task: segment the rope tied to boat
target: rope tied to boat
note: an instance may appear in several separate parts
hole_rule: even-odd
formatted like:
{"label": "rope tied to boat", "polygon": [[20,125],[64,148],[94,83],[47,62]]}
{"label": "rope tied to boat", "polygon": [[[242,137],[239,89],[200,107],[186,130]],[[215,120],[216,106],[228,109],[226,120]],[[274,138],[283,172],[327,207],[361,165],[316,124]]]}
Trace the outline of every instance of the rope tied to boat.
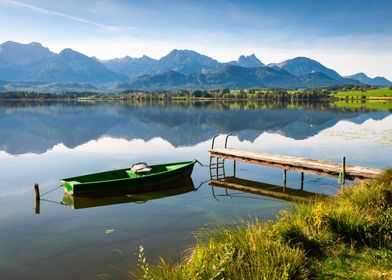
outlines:
{"label": "rope tied to boat", "polygon": [[61,200],[60,202],[51,200],[44,198],[43,198],[39,200],[43,201],[48,202],[61,205],[65,205]]}
{"label": "rope tied to boat", "polygon": [[210,165],[206,165],[202,163],[198,160],[196,159],[193,160],[200,165],[202,167],[210,167]]}
{"label": "rope tied to boat", "polygon": [[48,191],[40,195],[40,198],[47,194],[48,194],[56,190],[57,190],[57,189],[62,187],[62,185],[60,185],[56,187],[55,188]]}
{"label": "rope tied to boat", "polygon": [[199,186],[195,188],[195,191],[197,191],[206,183],[210,181],[211,180],[206,180],[199,183],[201,184],[197,185]]}

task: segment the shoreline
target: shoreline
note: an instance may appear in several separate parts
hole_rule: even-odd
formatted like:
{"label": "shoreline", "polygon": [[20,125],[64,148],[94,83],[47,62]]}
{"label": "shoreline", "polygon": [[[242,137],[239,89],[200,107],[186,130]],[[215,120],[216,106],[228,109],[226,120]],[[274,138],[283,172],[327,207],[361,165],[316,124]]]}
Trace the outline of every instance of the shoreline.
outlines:
{"label": "shoreline", "polygon": [[291,211],[281,211],[274,221],[245,223],[231,227],[220,227],[202,231],[195,246],[188,252],[186,257],[178,264],[171,264],[163,259],[155,264],[149,264],[144,253],[144,248],[140,246],[138,264],[134,271],[129,271],[130,278],[135,279],[255,279],[320,279],[362,277],[373,279],[389,279],[392,275],[392,266],[390,262],[392,255],[392,167],[389,167],[380,178],[370,181],[361,181],[357,185],[343,188],[338,194],[325,198],[318,198],[308,203],[293,205]]}

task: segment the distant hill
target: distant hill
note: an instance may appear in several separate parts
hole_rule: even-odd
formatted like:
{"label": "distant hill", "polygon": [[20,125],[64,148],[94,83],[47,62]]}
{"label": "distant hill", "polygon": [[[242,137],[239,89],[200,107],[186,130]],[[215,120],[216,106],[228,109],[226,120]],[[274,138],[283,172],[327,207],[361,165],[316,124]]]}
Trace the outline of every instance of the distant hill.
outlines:
{"label": "distant hill", "polygon": [[122,88],[151,90],[162,89],[178,89],[211,88],[217,88],[221,87],[236,88],[263,87],[281,87],[286,88],[288,85],[297,86],[301,85],[297,78],[284,71],[274,69],[266,67],[254,68],[249,68],[226,64],[215,70],[205,73],[195,73],[186,75],[172,70],[156,75],[147,75],[134,79],[127,83],[121,85]]}
{"label": "distant hill", "polygon": [[83,83],[97,84],[125,80],[126,76],[121,76],[109,70],[103,65],[94,59],[86,56],[71,49],[65,49],[56,56],[41,60],[31,67],[24,76],[24,79],[28,81],[62,82]]}
{"label": "distant hill", "polygon": [[329,86],[345,84],[359,84],[359,82],[347,79],[336,80],[323,73],[319,72],[303,75],[298,77],[289,73],[284,70],[268,67],[249,68],[226,64],[215,70],[205,73],[195,73],[186,75],[172,70],[155,75],[146,75],[132,80],[126,83],[121,84],[120,87],[124,89],[162,90],[175,89],[216,88],[226,87],[231,89],[256,87],[261,88],[300,88],[324,86]]}
{"label": "distant hill", "polygon": [[143,56],[139,58],[134,58],[127,56],[123,58],[118,58],[107,60],[101,61],[108,69],[118,74],[123,75],[130,79],[151,73],[152,70],[155,66],[158,61],[147,56]]}
{"label": "distant hill", "polygon": [[0,59],[4,62],[11,66],[21,65],[25,66],[41,60],[47,58],[55,56],[55,53],[51,52],[48,48],[42,46],[40,43],[34,42],[27,44],[22,44],[10,41],[7,41],[0,45]]}
{"label": "distant hill", "polygon": [[12,42],[6,42],[0,45],[0,79],[12,81],[54,82],[67,83],[87,83],[96,84],[119,81],[123,81],[127,78],[117,74],[109,70],[95,59],[86,56],[71,49],[65,49],[58,54],[53,53],[38,43],[23,44]]}
{"label": "distant hill", "polygon": [[103,90],[88,84],[70,83],[41,82],[21,81],[16,81],[12,82],[6,81],[0,81],[0,91],[32,91],[48,93],[58,93],[60,94],[64,92],[105,92],[109,92],[107,90]]}
{"label": "distant hill", "polygon": [[372,79],[365,74],[361,72],[350,76],[346,76],[346,78],[350,78],[351,79],[356,80],[364,84],[376,86],[391,86],[392,84],[392,82],[383,77],[376,77]]}
{"label": "distant hill", "polygon": [[52,53],[49,49],[44,47],[39,43],[33,42],[29,44],[22,44],[10,41],[8,41],[0,45],[0,79],[7,80],[24,80],[24,73],[28,71],[29,67],[35,63],[39,62],[40,60],[49,58],[55,56],[55,53]]}
{"label": "distant hill", "polygon": [[313,72],[311,73],[305,74],[299,77],[300,80],[309,87],[332,86],[340,84],[340,82],[325,74],[326,73],[318,72]]}
{"label": "distant hill", "polygon": [[145,75],[160,74],[170,70],[185,74],[204,72],[218,68],[221,64],[221,63],[209,57],[190,50],[179,50],[175,49],[165,56],[158,60],[153,59],[146,56],[139,58],[126,57],[121,59],[114,59],[103,61],[102,62],[107,68],[117,73],[118,74],[125,75],[130,79]]}
{"label": "distant hill", "polygon": [[324,66],[320,63],[312,59],[305,57],[298,57],[291,59],[287,60],[280,63],[272,63],[267,66],[285,70],[290,73],[296,76],[300,76],[316,72],[320,72],[325,74],[330,77],[336,80],[341,80],[342,78],[337,72]]}
{"label": "distant hill", "polygon": [[176,71],[185,74],[189,74],[193,73],[202,72],[215,69],[221,65],[219,62],[207,56],[203,55],[191,50],[179,50],[175,49],[165,56],[158,60],[157,64],[152,68],[152,73],[159,73],[170,70]]}

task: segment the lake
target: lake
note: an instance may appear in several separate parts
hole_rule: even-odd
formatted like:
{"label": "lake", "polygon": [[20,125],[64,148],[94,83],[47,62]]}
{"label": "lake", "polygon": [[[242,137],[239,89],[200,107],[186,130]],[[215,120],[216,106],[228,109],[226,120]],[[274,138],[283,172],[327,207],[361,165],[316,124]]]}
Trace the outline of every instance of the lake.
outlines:
{"label": "lake", "polygon": [[[42,194],[59,186],[59,179],[83,174],[127,167],[141,161],[151,164],[197,159],[204,164],[209,163],[208,150],[213,136],[218,134],[216,146],[223,147],[225,136],[229,133],[233,134],[228,141],[228,146],[256,151],[297,156],[340,162],[345,155],[349,164],[385,168],[391,164],[392,150],[392,115],[390,111],[379,111],[375,109],[339,108],[328,105],[287,105],[244,103],[92,103],[59,102],[0,102],[0,279],[113,279],[126,278],[127,271],[136,264],[139,244],[144,247],[148,261],[156,261],[160,255],[176,262],[194,242],[194,234],[201,229],[217,225],[232,225],[244,220],[271,219],[281,210],[290,207],[290,203],[269,197],[208,186],[209,169],[195,165],[191,181],[176,189],[142,196],[132,196],[112,201],[101,201],[101,206],[84,208],[76,199],[69,205],[58,204],[65,198],[61,187],[44,196],[48,201],[40,202],[40,214],[35,214],[34,183],[39,182]],[[282,170],[237,162],[237,176],[274,185],[282,185]],[[305,191],[326,194],[336,193],[340,187],[337,179],[305,174]],[[300,184],[300,174],[288,171],[287,187],[298,189]],[[226,164],[227,174],[232,174],[232,162]]]}

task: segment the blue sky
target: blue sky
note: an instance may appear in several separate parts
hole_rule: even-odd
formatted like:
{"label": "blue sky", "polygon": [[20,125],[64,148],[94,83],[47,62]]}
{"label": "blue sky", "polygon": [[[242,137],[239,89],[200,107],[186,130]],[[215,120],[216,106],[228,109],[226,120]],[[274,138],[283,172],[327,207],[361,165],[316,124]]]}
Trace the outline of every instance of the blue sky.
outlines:
{"label": "blue sky", "polygon": [[58,0],[54,1],[30,0],[17,1],[9,0],[0,0],[0,42],[11,40],[26,43],[33,41],[40,42],[57,53],[67,46],[86,54],[104,59],[127,56],[138,57],[145,54],[158,59],[173,49],[192,49],[222,61],[235,60],[239,55],[255,53],[263,63],[278,62],[297,56],[305,56],[313,58],[345,75],[363,71],[370,76],[383,75],[392,80],[392,1],[330,0],[317,1],[291,0],[260,1],[184,0],[149,1],[101,0],[96,1]]}

